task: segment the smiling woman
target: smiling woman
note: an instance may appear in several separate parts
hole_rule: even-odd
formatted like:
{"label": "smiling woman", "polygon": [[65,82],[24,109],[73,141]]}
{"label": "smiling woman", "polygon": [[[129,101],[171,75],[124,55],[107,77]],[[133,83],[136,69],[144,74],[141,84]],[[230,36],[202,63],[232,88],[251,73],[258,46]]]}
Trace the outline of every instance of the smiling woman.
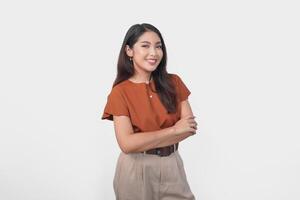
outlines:
{"label": "smiling woman", "polygon": [[[141,35],[136,43],[131,47],[128,45],[126,45],[126,52],[127,54],[130,58],[133,63],[136,73],[133,77],[129,78],[132,80],[136,79],[143,78],[143,76],[139,77],[141,74],[148,75],[157,68],[157,67],[161,60],[163,56],[161,41],[159,37],[156,33],[151,31],[151,32],[148,31]],[[143,73],[143,71],[149,72],[148,73]],[[139,81],[144,81],[142,80],[136,80]],[[149,79],[144,79],[147,80]]]}
{"label": "smiling woman", "polygon": [[107,103],[103,111],[102,119],[114,120],[114,130],[118,144],[121,150],[117,164],[113,183],[116,199],[147,200],[160,199],[191,200],[195,199],[187,180],[183,163],[178,148],[179,142],[195,134],[197,129],[197,125],[187,98],[191,93],[180,77],[176,74],[168,73],[166,69],[167,53],[163,38],[159,30],[152,25],[148,24],[135,24],[128,30],[123,42],[120,53],[118,63],[118,72],[111,91],[107,98]]}

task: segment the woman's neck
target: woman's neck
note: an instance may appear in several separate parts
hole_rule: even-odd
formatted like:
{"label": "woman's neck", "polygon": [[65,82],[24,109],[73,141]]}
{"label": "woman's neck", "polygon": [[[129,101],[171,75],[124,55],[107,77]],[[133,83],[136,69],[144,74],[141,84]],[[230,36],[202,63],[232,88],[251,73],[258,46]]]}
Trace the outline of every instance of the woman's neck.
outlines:
{"label": "woman's neck", "polygon": [[152,81],[152,74],[143,76],[139,75],[135,75],[128,79],[131,80],[132,82],[139,83],[148,83]]}

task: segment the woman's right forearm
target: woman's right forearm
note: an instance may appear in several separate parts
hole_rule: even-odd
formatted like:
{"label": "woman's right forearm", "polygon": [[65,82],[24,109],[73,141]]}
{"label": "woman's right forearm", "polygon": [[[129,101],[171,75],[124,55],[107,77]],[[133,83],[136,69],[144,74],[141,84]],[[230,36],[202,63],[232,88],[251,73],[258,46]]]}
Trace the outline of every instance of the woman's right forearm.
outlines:
{"label": "woman's right forearm", "polygon": [[167,127],[169,128],[161,129],[156,131],[146,132],[139,132],[129,135],[127,139],[126,146],[126,153],[142,152],[151,149],[159,147],[160,145],[161,144],[165,142],[173,139],[177,137],[175,133],[175,131],[176,131],[174,127]]}
{"label": "woman's right forearm", "polygon": [[185,133],[180,135],[176,135],[175,131],[176,131],[174,127],[168,127],[170,128],[161,129],[157,131],[145,132],[140,132],[129,135],[127,139],[126,149],[126,153],[142,152],[150,149],[167,146],[174,144],[181,141],[190,136],[190,133]]}
{"label": "woman's right forearm", "polygon": [[186,133],[181,134],[175,137],[171,138],[168,140],[161,142],[158,147],[163,147],[172,145],[178,143],[178,142],[182,141],[192,135],[191,134],[191,133],[186,132]]}

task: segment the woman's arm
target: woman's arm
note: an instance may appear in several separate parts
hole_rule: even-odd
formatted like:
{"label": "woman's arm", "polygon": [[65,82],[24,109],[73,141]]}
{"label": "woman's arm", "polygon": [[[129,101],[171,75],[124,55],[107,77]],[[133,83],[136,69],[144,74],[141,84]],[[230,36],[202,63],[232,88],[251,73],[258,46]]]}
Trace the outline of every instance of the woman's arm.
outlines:
{"label": "woman's arm", "polygon": [[[161,142],[159,147],[170,146],[168,145],[176,144],[176,143],[181,141],[194,134],[189,132],[188,132],[186,133],[185,133],[175,137],[167,139],[166,141]],[[181,117],[179,118],[182,118],[186,116],[194,116],[189,102],[188,99],[186,100],[181,102]]]}
{"label": "woman's arm", "polygon": [[175,129],[174,127],[164,128],[166,129],[161,129],[157,131],[146,132],[142,132],[134,133],[130,119],[128,116],[114,116],[114,127],[117,141],[121,149],[124,153],[128,153],[141,152],[161,146],[160,144],[164,142],[164,141],[171,140],[176,137]]}
{"label": "woman's arm", "polygon": [[[176,131],[174,126],[156,131],[146,132],[134,133],[131,122],[129,117],[125,116],[114,116],[114,125],[117,141],[122,151],[125,153],[142,152],[154,148],[168,146],[174,144],[183,140],[193,134],[191,133],[187,133],[176,135]],[[186,100],[181,103],[181,118],[188,115],[193,115],[189,102]]]}

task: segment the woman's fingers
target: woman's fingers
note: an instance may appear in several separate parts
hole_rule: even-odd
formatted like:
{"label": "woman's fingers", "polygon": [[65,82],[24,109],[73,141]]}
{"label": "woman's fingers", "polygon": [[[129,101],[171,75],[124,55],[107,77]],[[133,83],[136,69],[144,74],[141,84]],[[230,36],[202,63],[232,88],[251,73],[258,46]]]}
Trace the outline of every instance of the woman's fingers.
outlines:
{"label": "woman's fingers", "polygon": [[188,115],[183,118],[187,120],[186,121],[188,124],[189,128],[191,128],[191,133],[192,131],[195,135],[196,132],[198,123],[195,121],[196,116],[190,115]]}
{"label": "woman's fingers", "polygon": [[195,122],[193,122],[189,124],[194,128],[197,129],[197,123]]}
{"label": "woman's fingers", "polygon": [[192,124],[196,124],[197,126],[197,122],[196,121],[192,119],[193,120],[188,120],[188,123]]}
{"label": "woman's fingers", "polygon": [[196,117],[192,115],[188,115],[182,118],[191,119],[197,118]]}

